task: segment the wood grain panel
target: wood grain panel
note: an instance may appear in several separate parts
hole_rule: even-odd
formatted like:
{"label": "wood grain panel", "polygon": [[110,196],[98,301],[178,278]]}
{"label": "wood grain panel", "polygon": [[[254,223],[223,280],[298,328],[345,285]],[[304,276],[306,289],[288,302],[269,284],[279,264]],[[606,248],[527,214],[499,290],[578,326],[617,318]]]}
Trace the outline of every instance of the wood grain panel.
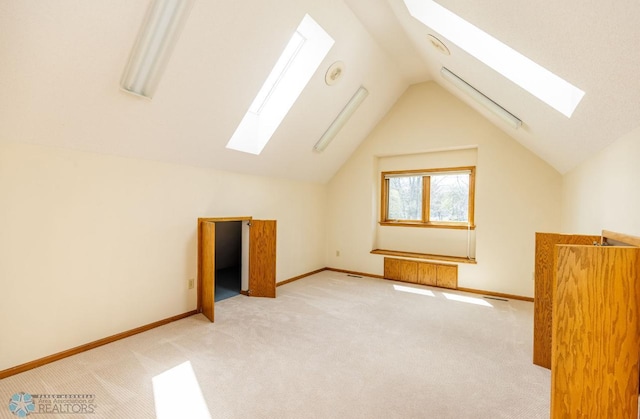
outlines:
{"label": "wood grain panel", "polygon": [[546,368],[551,368],[551,352],[553,297],[554,251],[555,246],[559,244],[569,244],[590,245],[601,240],[599,236],[583,235],[567,235],[551,233],[536,233],[535,240],[535,287],[534,310],[534,330],[533,363]]}
{"label": "wood grain panel", "polygon": [[417,281],[417,269],[418,263],[414,261],[404,261],[401,263],[400,280],[403,281],[413,282],[416,283]]}
{"label": "wood grain panel", "polygon": [[202,313],[212,322],[214,322],[215,279],[215,222],[201,222],[201,270],[202,302]]}
{"label": "wood grain panel", "polygon": [[430,263],[418,263],[417,270],[417,283],[425,285],[437,286],[437,265]]}
{"label": "wood grain panel", "polygon": [[252,220],[250,229],[249,252],[249,293],[251,296],[276,298],[276,239],[277,225],[275,220]]}
{"label": "wood grain panel", "polygon": [[551,400],[551,418],[638,418],[638,369],[640,325],[639,314],[640,282],[638,276],[640,265],[640,249],[633,247],[614,247],[568,246],[557,246],[556,287],[553,310],[553,330]]}
{"label": "wood grain panel", "polygon": [[381,175],[381,179],[380,188],[381,193],[380,218],[380,222],[384,222],[388,217],[388,196],[389,180],[385,178],[384,171]]}
{"label": "wood grain panel", "polygon": [[446,288],[457,289],[457,279],[458,269],[457,265],[449,265],[437,264],[437,286]]}
{"label": "wood grain panel", "polygon": [[389,279],[396,280],[400,278],[401,267],[400,260],[396,259],[388,258],[384,258],[384,262],[383,275],[385,279]]}
{"label": "wood grain panel", "polygon": [[420,259],[436,260],[460,263],[478,264],[477,263],[476,259],[470,259],[466,257],[455,256],[439,255],[432,254],[411,252],[391,250],[381,249],[374,249],[369,253],[374,254],[392,256],[405,257],[409,258]]}
{"label": "wood grain panel", "polygon": [[425,223],[429,222],[430,216],[430,205],[431,197],[430,199],[431,181],[431,176],[424,176],[422,181],[423,185],[422,198],[422,222]]}
{"label": "wood grain panel", "polygon": [[475,181],[476,173],[475,175],[476,167],[471,167],[471,173],[469,181],[469,200],[468,215],[469,219],[468,221],[469,225],[475,228]]}
{"label": "wood grain panel", "polygon": [[416,283],[418,276],[417,270],[418,268],[418,262],[413,261],[389,258],[384,258],[384,274],[385,278],[408,282]]}
{"label": "wood grain panel", "polygon": [[640,247],[640,237],[630,235],[622,233],[612,232],[613,231],[602,230],[602,236],[604,240],[610,240],[638,247]]}

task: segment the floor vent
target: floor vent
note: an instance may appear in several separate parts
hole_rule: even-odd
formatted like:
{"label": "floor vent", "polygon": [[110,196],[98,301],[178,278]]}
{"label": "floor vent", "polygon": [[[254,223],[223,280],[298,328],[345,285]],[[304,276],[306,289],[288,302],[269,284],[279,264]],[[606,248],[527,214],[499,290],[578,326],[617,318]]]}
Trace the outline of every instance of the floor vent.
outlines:
{"label": "floor vent", "polygon": [[485,299],[488,299],[502,301],[508,302],[509,301],[508,299],[500,298],[496,297],[484,296]]}
{"label": "floor vent", "polygon": [[355,275],[351,274],[347,274],[347,276],[357,278],[362,278],[362,276]]}

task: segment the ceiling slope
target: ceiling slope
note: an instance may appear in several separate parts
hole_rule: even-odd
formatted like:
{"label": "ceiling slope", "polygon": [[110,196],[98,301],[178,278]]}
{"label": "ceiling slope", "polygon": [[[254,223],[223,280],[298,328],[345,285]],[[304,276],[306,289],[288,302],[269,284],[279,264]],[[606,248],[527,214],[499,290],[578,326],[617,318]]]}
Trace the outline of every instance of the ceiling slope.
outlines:
{"label": "ceiling slope", "polygon": [[[114,0],[99,2],[12,0],[0,4],[0,126],[0,141],[13,141],[71,148],[95,152],[315,182],[327,182],[407,87],[410,81],[342,0],[299,0],[214,2],[202,1],[196,2],[152,101],[119,91],[119,81],[148,4],[144,1]],[[227,149],[226,145],[284,47],[305,13],[309,13],[336,41],[334,46],[262,153],[257,156]],[[371,94],[324,153],[313,153],[313,146],[360,85],[365,85]],[[325,85],[324,76],[329,64],[342,60],[346,67],[345,75],[333,86]]]}
{"label": "ceiling slope", "polygon": [[[561,172],[565,172],[640,124],[640,86],[636,73],[640,66],[640,24],[640,3],[628,0],[606,4],[573,0],[545,4],[520,0],[495,0],[489,3],[447,0],[437,2],[586,92],[585,97],[569,120],[443,38],[452,53],[448,57],[437,52],[425,38],[432,31],[410,16],[402,0],[301,0],[214,2],[197,1],[153,100],[137,98],[119,90],[119,81],[148,3],[119,0],[99,2],[11,0],[0,4],[0,140],[33,143],[306,181],[327,182],[410,84],[434,79]],[[259,157],[224,148],[304,13],[309,13],[337,42]],[[444,65],[524,121],[523,128],[515,130],[452,87],[438,75]],[[312,153],[312,147],[361,83],[371,94],[323,154]],[[324,84],[324,72],[336,59],[346,63],[346,74],[334,87]]]}
{"label": "ceiling slope", "polygon": [[[640,83],[636,74],[640,66],[640,49],[636,46],[640,38],[640,3],[635,1],[608,3],[573,0],[558,2],[531,2],[523,0],[495,0],[489,3],[458,0],[438,0],[438,3],[584,91],[585,95],[571,118],[565,117],[471,56],[443,37],[410,16],[402,0],[387,0],[387,5],[393,12],[428,68],[430,76],[444,87],[471,105],[518,141],[563,173],[569,170],[609,144],[640,125]],[[438,71],[445,66],[524,121],[523,127],[517,130],[510,127],[481,106],[469,99],[441,78]],[[451,51],[449,57],[440,53],[426,40],[429,33],[439,37]],[[370,28],[378,31],[375,37],[390,40],[397,37],[396,31],[387,31]],[[368,4],[368,0],[348,0],[350,4],[355,2]]]}

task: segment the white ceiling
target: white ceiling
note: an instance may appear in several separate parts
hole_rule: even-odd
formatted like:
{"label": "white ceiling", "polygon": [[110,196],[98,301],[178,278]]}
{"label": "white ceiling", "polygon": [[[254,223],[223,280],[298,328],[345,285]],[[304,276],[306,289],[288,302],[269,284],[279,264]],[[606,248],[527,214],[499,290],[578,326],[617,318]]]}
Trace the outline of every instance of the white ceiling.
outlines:
{"label": "white ceiling", "polygon": [[[452,52],[451,56],[440,55],[425,39],[430,30],[409,16],[402,0],[277,0],[197,1],[153,100],[141,99],[119,90],[119,80],[148,4],[148,1],[2,0],[0,4],[0,141],[14,141],[55,146],[255,174],[321,182],[328,181],[410,84],[433,79],[449,90],[448,84],[440,79],[438,71],[443,64],[523,120],[525,126],[517,132],[474,103],[469,102],[492,121],[560,171],[565,171],[640,124],[640,84],[635,73],[640,67],[640,3],[626,0],[609,4],[571,0],[544,4],[522,0],[494,0],[490,3],[447,0],[438,2],[585,91],[587,95],[569,120],[443,39]],[[224,148],[286,43],[306,12],[310,14],[337,42],[260,157]],[[313,146],[361,83],[371,93],[347,125],[323,154],[312,153]],[[346,74],[335,86],[324,84],[324,71],[337,59],[346,63]]]}
{"label": "white ceiling", "polygon": [[[534,2],[522,0],[493,0],[489,2],[471,2],[463,0],[437,0],[440,4],[584,91],[585,95],[572,117],[568,119],[492,70],[410,16],[402,0],[387,0],[390,7],[429,69],[429,74],[440,84],[481,112],[519,142],[560,171],[564,173],[620,137],[640,125],[640,83],[637,74],[640,69],[640,2],[629,0],[617,2],[587,2],[579,0],[570,0],[559,2]],[[445,66],[524,121],[524,126],[518,130],[513,129],[448,85],[439,75],[441,66]],[[441,55],[425,38],[431,32],[446,43],[451,51],[451,56]],[[369,0],[346,0],[361,5]],[[381,31],[377,37],[386,37]]]}

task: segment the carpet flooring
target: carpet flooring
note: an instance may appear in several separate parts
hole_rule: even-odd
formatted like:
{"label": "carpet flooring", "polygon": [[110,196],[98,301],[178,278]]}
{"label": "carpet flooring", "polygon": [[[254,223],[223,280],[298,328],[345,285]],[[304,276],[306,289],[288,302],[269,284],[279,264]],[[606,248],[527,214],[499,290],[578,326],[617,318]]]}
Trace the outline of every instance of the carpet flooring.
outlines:
{"label": "carpet flooring", "polygon": [[[510,418],[549,418],[550,371],[532,364],[532,302],[487,300],[472,294],[369,278],[355,278],[336,272],[325,271],[278,288],[276,300],[239,296],[216,303],[216,323],[210,323],[200,314],[131,337],[0,381],[1,418],[16,418],[8,409],[9,399],[14,393],[92,395],[94,404],[90,418]],[[41,414],[34,417],[77,418],[78,414]]]}

